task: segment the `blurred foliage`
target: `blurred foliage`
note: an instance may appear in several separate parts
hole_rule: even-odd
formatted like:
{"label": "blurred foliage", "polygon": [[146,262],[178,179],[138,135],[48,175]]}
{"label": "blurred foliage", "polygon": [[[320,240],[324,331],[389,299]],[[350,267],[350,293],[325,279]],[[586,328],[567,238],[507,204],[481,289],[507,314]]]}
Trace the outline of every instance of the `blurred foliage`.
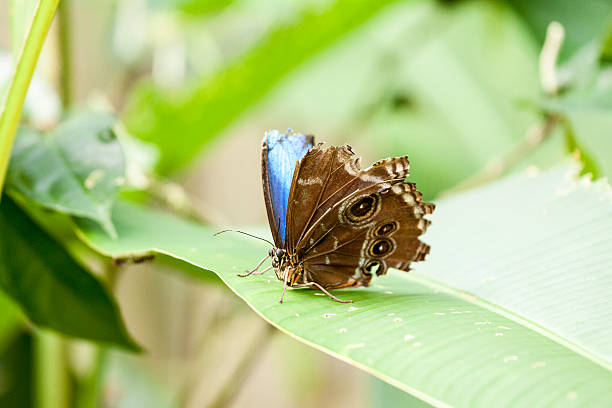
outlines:
{"label": "blurred foliage", "polygon": [[179,10],[187,15],[194,16],[201,16],[220,11],[234,2],[234,0],[150,0],[153,6],[156,7],[172,10]]}
{"label": "blurred foliage", "polygon": [[547,27],[551,21],[559,21],[565,28],[567,33],[565,46],[561,55],[562,59],[567,58],[594,38],[600,36],[612,17],[612,0],[592,0],[581,2],[570,0],[508,0],[509,4],[513,6],[533,32],[539,44],[543,43]]}
{"label": "blurred foliage", "polygon": [[[135,92],[125,117],[129,131],[135,135],[158,145],[163,153],[158,169],[163,175],[186,165],[199,152],[200,148],[214,138],[239,116],[258,101],[285,76],[309,58],[373,16],[379,10],[393,1],[389,0],[375,2],[339,0],[324,11],[304,11],[293,23],[274,29],[245,54],[199,84],[177,91],[169,92],[151,85],[145,86]],[[174,142],[181,139],[181,143]]]}
{"label": "blurred foliage", "polygon": [[24,331],[18,331],[16,335],[11,337],[10,341],[2,346],[0,353],[0,405],[4,408],[26,408],[34,406],[35,392],[32,380],[34,376],[33,341],[31,334]]}
{"label": "blurred foliage", "polygon": [[18,303],[26,315],[36,324],[57,330],[69,335],[110,343],[136,350],[138,348],[129,337],[119,315],[118,308],[101,283],[76,263],[58,244],[36,225],[29,218],[11,199],[5,196],[2,201],[0,209],[0,228],[2,232],[0,239],[0,288]]}
{"label": "blurred foliage", "polygon": [[26,127],[21,128],[16,138],[12,153],[11,164],[7,177],[7,189],[15,191],[40,206],[80,217],[87,217],[99,222],[111,236],[116,234],[110,218],[110,210],[121,185],[125,184],[125,166],[123,153],[113,129],[116,119],[111,115],[95,113],[82,113],[70,117],[51,133],[44,135]]}
{"label": "blurred foliage", "polygon": [[[105,349],[110,345],[137,349],[126,329],[115,296],[118,275],[151,260],[216,289],[227,286],[259,313],[291,335],[373,373],[425,399],[436,398],[468,406],[535,401],[560,405],[604,401],[610,376],[609,319],[601,310],[609,278],[609,195],[604,184],[563,178],[558,170],[538,176],[534,166],[549,167],[572,155],[593,178],[612,176],[612,0],[396,1],[304,0],[259,2],[252,0],[123,0],[64,3],[63,17],[56,22],[59,47],[50,42],[28,94],[24,116],[12,150],[0,146],[0,157],[12,153],[0,214],[0,406],[180,407],[201,372],[189,356],[170,357],[188,366],[186,377],[161,381],[142,358]],[[429,198],[478,185],[529,166],[527,174],[441,200],[427,241],[434,244],[434,257],[409,276],[393,273],[368,290],[337,293],[358,300],[355,311],[304,291],[290,291],[287,304],[277,305],[278,283],[272,275],[243,281],[234,275],[259,257],[262,247],[228,236],[211,239],[212,230],[151,210],[148,205],[209,222],[216,208],[198,204],[188,188],[164,178],[188,167],[203,151],[224,148],[221,137],[244,125],[257,141],[267,127],[292,127],[332,143],[350,143],[368,159],[408,154],[414,168],[411,177]],[[313,406],[322,400],[310,390],[327,386],[319,364],[300,347],[274,349],[286,358],[281,376],[294,399]],[[37,1],[7,1],[10,44],[15,61],[29,28]],[[375,380],[369,401],[359,387],[364,406],[425,406],[422,402]],[[16,66],[0,57],[0,97],[15,72],[25,79],[34,68],[36,57]],[[214,318],[203,337],[219,335],[213,328],[221,321],[237,322],[236,312],[211,299]],[[175,320],[177,307],[155,299],[157,307],[139,311],[144,322],[161,310]],[[154,336],[178,338],[185,346],[187,328],[173,325]],[[240,188],[250,170],[242,167],[229,184],[218,174],[216,183]],[[89,339],[89,353],[80,353],[63,336]],[[479,315],[445,313],[434,311],[449,305],[477,310]],[[550,43],[550,22],[561,22],[563,40]],[[232,160],[239,162],[260,152],[240,152],[229,142]],[[70,101],[73,88],[78,110],[59,112],[60,100]],[[115,200],[118,194],[141,202],[142,207]],[[540,355],[550,356],[545,365],[528,365]],[[209,393],[235,393],[231,383]],[[237,365],[247,364],[253,353],[247,348]],[[150,295],[141,281],[134,297]],[[115,106],[126,126],[109,113]],[[487,350],[494,350],[493,360],[481,359]],[[28,45],[41,45],[44,35],[39,35]],[[0,118],[17,123],[18,114]],[[100,18],[103,8],[113,21]],[[251,202],[246,193],[235,201]],[[391,284],[395,297],[384,291]]]}

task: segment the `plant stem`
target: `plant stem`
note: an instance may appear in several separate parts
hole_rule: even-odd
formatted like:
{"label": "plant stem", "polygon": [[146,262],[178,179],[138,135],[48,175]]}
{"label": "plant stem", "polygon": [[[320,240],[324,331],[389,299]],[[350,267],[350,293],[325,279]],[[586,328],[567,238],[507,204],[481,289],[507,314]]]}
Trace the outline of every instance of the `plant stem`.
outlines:
{"label": "plant stem", "polygon": [[555,114],[549,114],[544,122],[533,126],[528,129],[523,140],[516,145],[512,150],[502,157],[491,161],[487,166],[477,173],[451,189],[444,191],[441,195],[442,197],[470,189],[481,185],[496,179],[501,176],[504,172],[513,167],[536,148],[550,136],[558,124],[561,122],[562,118]]}
{"label": "plant stem", "polygon": [[236,396],[240,388],[250,373],[252,367],[260,355],[262,350],[266,345],[277,330],[271,325],[266,325],[262,333],[258,334],[251,344],[249,348],[244,354],[227,381],[219,391],[215,397],[214,401],[207,408],[223,408],[228,407]]}
{"label": "plant stem", "polygon": [[59,335],[38,329],[35,333],[35,385],[35,408],[60,408],[68,406],[68,385],[65,344]]}
{"label": "plant stem", "polygon": [[59,87],[62,104],[65,111],[72,103],[72,81],[71,34],[70,5],[70,0],[62,0],[59,5],[57,12],[59,51]]}
{"label": "plant stem", "polygon": [[23,106],[27,92],[38,58],[58,4],[60,0],[39,0],[25,40],[15,66],[13,75],[10,81],[5,97],[0,106],[0,199],[15,134],[20,119]]}

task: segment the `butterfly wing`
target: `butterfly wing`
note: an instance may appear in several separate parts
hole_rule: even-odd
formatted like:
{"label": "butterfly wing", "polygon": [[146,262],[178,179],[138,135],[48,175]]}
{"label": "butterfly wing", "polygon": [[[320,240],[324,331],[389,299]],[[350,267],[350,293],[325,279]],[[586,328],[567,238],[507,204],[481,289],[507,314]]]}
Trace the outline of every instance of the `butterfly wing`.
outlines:
{"label": "butterfly wing", "polygon": [[299,134],[288,131],[284,134],[277,130],[273,130],[266,133],[262,142],[262,182],[268,218],[275,244],[279,248],[285,248],[285,229],[288,198],[296,165],[313,145],[314,141],[313,136]]}
{"label": "butterfly wing", "polygon": [[328,288],[335,288],[351,286],[367,286],[373,273],[380,275],[385,273],[389,266],[408,271],[410,262],[422,260],[430,249],[417,238],[426,230],[430,222],[422,217],[433,212],[434,204],[421,202],[421,196],[414,184],[405,182],[410,164],[405,156],[381,160],[365,170],[360,170],[360,161],[348,146],[322,148],[318,145],[303,157],[294,175],[294,187],[290,195],[288,234],[295,242],[287,241],[287,246],[294,248],[305,268],[304,281],[314,281]]}

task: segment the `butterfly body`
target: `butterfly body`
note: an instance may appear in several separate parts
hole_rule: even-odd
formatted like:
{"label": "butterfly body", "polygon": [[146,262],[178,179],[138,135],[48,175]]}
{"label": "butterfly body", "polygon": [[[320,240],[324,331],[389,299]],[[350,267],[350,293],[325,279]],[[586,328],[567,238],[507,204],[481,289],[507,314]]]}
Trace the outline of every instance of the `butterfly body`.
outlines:
{"label": "butterfly body", "polygon": [[290,132],[271,131],[266,133],[262,145],[262,179],[268,217],[275,245],[268,254],[277,277],[288,286],[300,287],[305,286],[316,287],[322,290],[350,287],[368,286],[373,274],[382,275],[391,267],[407,271],[411,261],[423,260],[430,248],[418,239],[430,222],[422,217],[433,212],[434,204],[421,202],[421,195],[414,184],[405,182],[410,164],[405,156],[381,160],[361,171],[360,160],[349,146],[331,146],[315,145],[313,137]]}

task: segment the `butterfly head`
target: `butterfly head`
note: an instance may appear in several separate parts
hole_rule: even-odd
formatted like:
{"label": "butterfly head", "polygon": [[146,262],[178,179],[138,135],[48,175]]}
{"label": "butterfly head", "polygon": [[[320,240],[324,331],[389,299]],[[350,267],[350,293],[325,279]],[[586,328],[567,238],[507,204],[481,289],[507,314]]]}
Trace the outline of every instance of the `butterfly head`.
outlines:
{"label": "butterfly head", "polygon": [[271,248],[269,252],[269,255],[272,259],[272,265],[275,269],[279,269],[287,263],[287,253],[284,249],[278,248]]}

